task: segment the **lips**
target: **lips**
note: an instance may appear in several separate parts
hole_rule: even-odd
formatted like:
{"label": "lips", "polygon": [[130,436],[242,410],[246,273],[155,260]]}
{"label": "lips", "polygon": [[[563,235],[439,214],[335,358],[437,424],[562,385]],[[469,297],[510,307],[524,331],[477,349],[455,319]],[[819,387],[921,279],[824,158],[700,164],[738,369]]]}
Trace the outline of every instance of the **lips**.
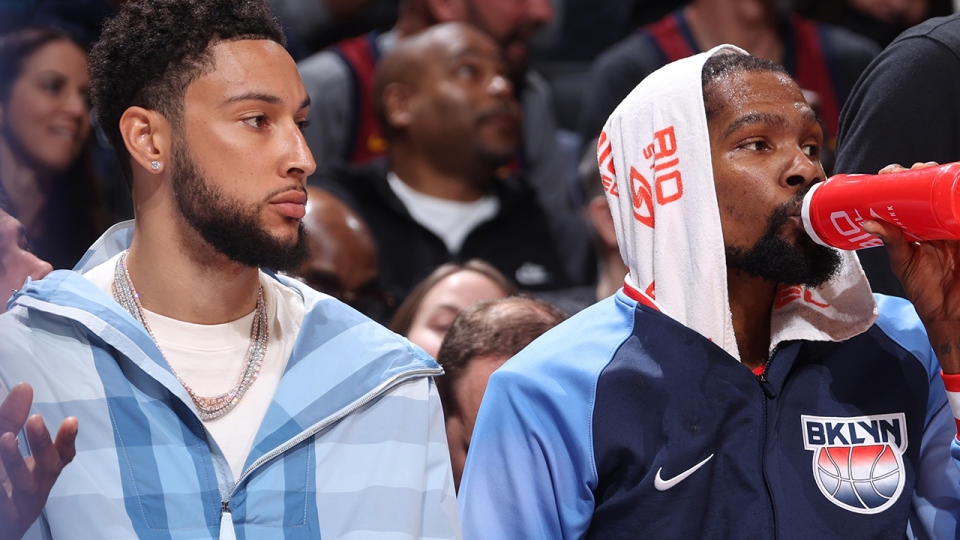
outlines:
{"label": "lips", "polygon": [[307,200],[307,196],[305,192],[297,190],[292,190],[283,193],[276,197],[270,200],[270,205],[282,215],[291,219],[302,219],[305,215],[305,205]]}

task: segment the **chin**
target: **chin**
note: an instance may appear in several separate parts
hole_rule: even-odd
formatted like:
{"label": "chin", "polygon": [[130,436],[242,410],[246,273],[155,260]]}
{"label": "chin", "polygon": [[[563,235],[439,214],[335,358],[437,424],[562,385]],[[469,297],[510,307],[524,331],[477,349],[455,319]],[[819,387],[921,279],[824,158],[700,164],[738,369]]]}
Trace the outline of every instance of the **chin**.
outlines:
{"label": "chin", "polygon": [[78,151],[68,153],[59,153],[52,155],[37,155],[34,161],[48,171],[56,173],[61,172],[67,169],[79,155]]}

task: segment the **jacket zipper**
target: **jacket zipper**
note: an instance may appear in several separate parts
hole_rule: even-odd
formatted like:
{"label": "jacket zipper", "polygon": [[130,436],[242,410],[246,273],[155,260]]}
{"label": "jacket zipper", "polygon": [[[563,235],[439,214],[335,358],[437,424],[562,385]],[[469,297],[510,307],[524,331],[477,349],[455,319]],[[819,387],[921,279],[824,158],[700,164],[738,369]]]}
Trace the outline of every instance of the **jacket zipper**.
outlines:
{"label": "jacket zipper", "polygon": [[773,497],[766,474],[766,452],[767,424],[768,420],[767,415],[767,408],[769,397],[764,387],[770,383],[767,374],[780,345],[777,345],[764,365],[764,371],[757,377],[762,398],[761,416],[762,420],[760,455],[760,459],[761,473],[770,508],[772,523],[772,534],[771,538],[777,538],[777,529],[776,512]]}
{"label": "jacket zipper", "polygon": [[280,446],[260,457],[245,470],[237,480],[227,497],[221,501],[221,515],[232,512],[229,504],[231,499],[243,481],[255,470],[274,458],[282,454],[363,406],[393,387],[401,383],[419,376],[436,375],[442,374],[442,370],[435,368],[423,368],[405,372],[397,375],[380,383],[374,390],[337,412],[304,431]]}

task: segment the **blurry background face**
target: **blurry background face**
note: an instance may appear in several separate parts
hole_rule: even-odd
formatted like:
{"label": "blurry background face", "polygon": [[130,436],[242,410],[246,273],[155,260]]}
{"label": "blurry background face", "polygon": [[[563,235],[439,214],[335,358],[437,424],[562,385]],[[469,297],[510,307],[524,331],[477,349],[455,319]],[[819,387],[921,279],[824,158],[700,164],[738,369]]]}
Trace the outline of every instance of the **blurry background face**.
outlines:
{"label": "blurry background face", "polygon": [[527,68],[528,51],[528,42],[537,30],[553,18],[553,8],[550,0],[469,0],[466,5],[469,11],[468,22],[482,29],[494,38],[503,49],[509,68],[511,79],[516,82],[521,81]]}
{"label": "blurry background face", "polygon": [[459,312],[469,306],[481,301],[506,297],[507,293],[492,280],[480,273],[470,270],[462,270],[446,277],[438,282],[424,297],[419,309],[414,316],[410,329],[407,335],[408,339],[421,347],[429,354],[435,358],[444,336]]}
{"label": "blurry background face", "polygon": [[431,60],[422,67],[422,75],[416,83],[412,121],[409,129],[412,137],[422,145],[450,158],[471,160],[477,157],[499,164],[506,163],[516,154],[520,141],[520,109],[499,50],[495,43],[475,29],[456,29],[446,33],[444,41],[431,47]]}
{"label": "blurry background face", "polygon": [[78,155],[90,131],[88,92],[89,82],[86,64],[86,54],[78,45],[66,40],[57,40],[42,46],[24,60],[22,71],[12,85],[9,97],[2,105],[2,119],[0,125],[4,137],[14,150],[34,167],[46,171],[56,172],[67,168]]}

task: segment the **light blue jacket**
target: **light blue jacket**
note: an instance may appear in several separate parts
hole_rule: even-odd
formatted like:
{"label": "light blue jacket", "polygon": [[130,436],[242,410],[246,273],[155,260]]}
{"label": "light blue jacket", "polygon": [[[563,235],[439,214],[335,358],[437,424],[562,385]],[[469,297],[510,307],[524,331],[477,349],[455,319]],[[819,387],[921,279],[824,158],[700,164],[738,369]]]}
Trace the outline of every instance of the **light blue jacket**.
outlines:
{"label": "light blue jacket", "polygon": [[[145,329],[103,291],[74,271],[55,271],[42,280],[29,282],[9,301],[9,311],[0,317],[0,400],[14,384],[24,380],[34,387],[33,413],[40,413],[53,430],[67,416],[79,417],[78,453],[54,486],[44,511],[26,538],[356,538],[459,538],[459,525],[441,407],[432,377],[443,371],[421,350],[338,301],[282,276],[276,279],[303,295],[306,319],[239,479],[234,478],[223,454],[203,426],[190,397],[175,378]],[[129,243],[134,225],[130,222],[113,227],[91,249],[74,270],[84,271],[108,259]]]}

